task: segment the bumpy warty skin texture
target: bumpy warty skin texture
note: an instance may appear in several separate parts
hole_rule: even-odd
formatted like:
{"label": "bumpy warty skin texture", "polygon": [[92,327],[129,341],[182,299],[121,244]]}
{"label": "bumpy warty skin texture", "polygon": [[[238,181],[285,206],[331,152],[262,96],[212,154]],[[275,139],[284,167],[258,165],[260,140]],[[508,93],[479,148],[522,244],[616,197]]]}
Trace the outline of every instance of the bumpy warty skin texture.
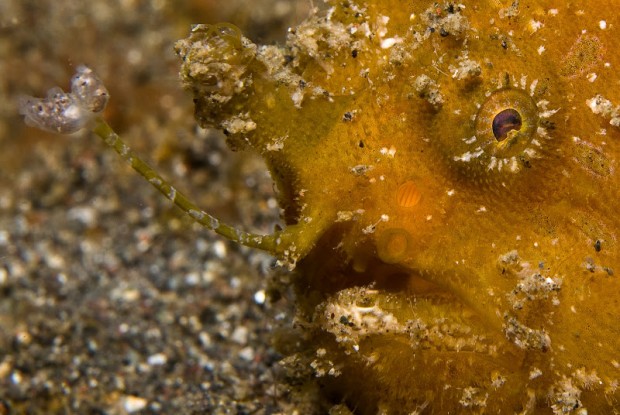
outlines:
{"label": "bumpy warty skin texture", "polygon": [[288,251],[297,262],[295,285],[298,295],[299,321],[310,341],[290,359],[307,366],[330,400],[344,403],[355,413],[491,413],[554,414],[617,413],[620,406],[620,297],[617,206],[619,183],[616,168],[620,147],[620,17],[618,1],[444,2],[379,0],[375,1],[330,1],[329,8],[290,30],[286,46],[257,46],[229,25],[200,25],[176,47],[183,59],[182,78],[195,95],[198,122],[225,130],[232,148],[250,148],[263,156],[275,180],[286,223],[295,235]]}

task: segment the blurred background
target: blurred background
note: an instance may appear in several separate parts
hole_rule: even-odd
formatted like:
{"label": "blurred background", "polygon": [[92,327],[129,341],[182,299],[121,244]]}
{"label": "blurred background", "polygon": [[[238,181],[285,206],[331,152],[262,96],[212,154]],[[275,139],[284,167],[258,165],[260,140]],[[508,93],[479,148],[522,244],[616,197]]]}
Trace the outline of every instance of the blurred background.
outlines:
{"label": "blurred background", "polygon": [[186,36],[192,23],[233,22],[255,43],[283,43],[287,28],[309,16],[312,0],[94,0],[82,2],[69,0],[0,0],[0,259],[0,414],[269,414],[293,412],[288,388],[276,362],[281,358],[270,345],[269,333],[290,321],[290,303],[278,299],[274,273],[272,258],[263,253],[241,248],[198,228],[89,132],[57,137],[25,126],[15,107],[18,94],[42,96],[54,85],[66,89],[77,65],[88,64],[103,80],[112,96],[104,117],[129,144],[167,178],[209,212],[253,232],[271,232],[279,214],[268,172],[258,157],[229,151],[220,133],[195,127],[191,96],[181,89],[178,77],[179,62],[173,51],[173,42]]}

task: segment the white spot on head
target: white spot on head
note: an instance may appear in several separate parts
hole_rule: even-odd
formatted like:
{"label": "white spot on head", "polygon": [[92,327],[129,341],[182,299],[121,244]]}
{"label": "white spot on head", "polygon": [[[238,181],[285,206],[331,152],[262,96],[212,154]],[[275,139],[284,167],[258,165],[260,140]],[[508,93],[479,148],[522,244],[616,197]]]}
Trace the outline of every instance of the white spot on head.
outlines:
{"label": "white spot on head", "polygon": [[384,49],[388,49],[395,45],[399,43],[402,43],[403,39],[396,37],[392,37],[394,38],[387,38],[382,40],[381,43],[381,48]]}
{"label": "white spot on head", "polygon": [[477,137],[475,135],[470,138],[463,138],[464,143],[468,145],[472,144],[477,141]]}
{"label": "white spot on head", "polygon": [[548,110],[544,111],[541,113],[539,115],[540,118],[549,118],[555,114],[559,111],[559,107],[558,109]]}
{"label": "white spot on head", "polygon": [[532,34],[536,32],[541,29],[544,25],[542,22],[534,20],[531,20],[529,23],[529,30]]}
{"label": "white spot on head", "polygon": [[539,80],[538,79],[534,79],[531,84],[530,87],[530,95],[533,96],[535,94],[536,88],[538,84]]}
{"label": "white spot on head", "polygon": [[470,162],[473,159],[475,159],[481,156],[484,152],[484,150],[479,147],[474,151],[472,152],[468,151],[463,154],[460,156],[456,156],[454,157],[454,161]]}
{"label": "white spot on head", "polygon": [[520,170],[519,167],[516,157],[513,156],[510,160],[510,162],[509,167],[511,172],[517,172]]}
{"label": "white spot on head", "polygon": [[393,158],[396,152],[396,148],[394,146],[390,146],[390,148],[384,147],[380,149],[380,152],[382,155],[386,155]]}
{"label": "white spot on head", "polygon": [[548,135],[547,131],[544,127],[540,126],[538,126],[537,129],[537,135],[544,138],[548,137]]}
{"label": "white spot on head", "polygon": [[530,372],[529,377],[529,379],[534,379],[542,375],[542,371],[539,369],[535,367],[533,367]]}

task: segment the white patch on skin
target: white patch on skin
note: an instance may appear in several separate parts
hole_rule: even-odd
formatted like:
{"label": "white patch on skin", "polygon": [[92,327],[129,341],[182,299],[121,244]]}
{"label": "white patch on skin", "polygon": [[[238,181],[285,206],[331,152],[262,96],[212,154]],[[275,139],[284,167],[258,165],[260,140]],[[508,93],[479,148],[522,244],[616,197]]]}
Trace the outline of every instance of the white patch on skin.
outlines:
{"label": "white patch on skin", "polygon": [[515,156],[513,156],[510,160],[510,162],[509,167],[511,172],[515,172],[519,171],[519,166]]}
{"label": "white patch on skin", "polygon": [[542,22],[534,20],[531,20],[529,23],[529,29],[531,34],[532,34],[544,27],[544,24]]}
{"label": "white patch on skin", "polygon": [[537,378],[543,374],[541,370],[535,367],[534,367],[530,370],[529,379],[531,380]]}
{"label": "white patch on skin", "polygon": [[599,27],[601,30],[605,30],[607,27],[607,22],[605,20],[601,20],[599,23]]}
{"label": "white patch on skin", "polygon": [[288,138],[288,135],[284,136],[275,138],[272,142],[267,144],[265,148],[266,148],[267,151],[278,151],[283,149],[285,140]]}
{"label": "white patch on skin", "polygon": [[335,222],[339,222],[356,221],[365,213],[365,209],[359,209],[355,211],[338,211],[337,213],[337,217],[335,221]]}
{"label": "white patch on skin", "polygon": [[479,76],[482,71],[480,63],[476,61],[469,59],[467,51],[464,51],[462,55],[457,58],[458,66],[450,65],[449,70],[451,73],[453,79],[464,80],[473,79]]}
{"label": "white patch on skin", "polygon": [[544,45],[541,45],[537,50],[538,54],[541,55],[546,51],[546,49]]}
{"label": "white patch on skin", "polygon": [[546,129],[540,126],[537,129],[537,135],[541,137],[546,138],[548,137],[548,133],[547,133]]}
{"label": "white patch on skin", "polygon": [[381,48],[384,49],[388,49],[397,44],[403,42],[403,39],[398,37],[394,37],[392,38],[387,38],[382,40],[381,43]]}
{"label": "white patch on skin", "polygon": [[426,75],[422,74],[414,80],[413,86],[418,93],[428,102],[436,108],[440,107],[443,103],[444,99],[440,92],[439,87],[436,82]]}
{"label": "white patch on skin", "polygon": [[610,124],[619,128],[620,124],[620,106],[616,106],[609,100],[599,94],[594,97],[586,101],[586,104],[591,110],[594,114],[599,115],[606,118],[610,118]]}
{"label": "white patch on skin", "polygon": [[367,288],[352,288],[341,291],[324,304],[320,317],[325,330],[333,334],[340,345],[352,347],[359,345],[360,340],[367,336],[387,333],[394,334],[406,332],[406,327],[398,322],[395,316],[375,302],[364,306],[357,304],[356,300],[363,296],[373,296],[377,291]]}
{"label": "white patch on skin", "polygon": [[383,155],[386,155],[393,158],[394,157],[396,152],[396,148],[394,146],[390,146],[390,148],[384,147],[380,149],[380,153]]}
{"label": "white patch on skin", "polygon": [[534,79],[530,85],[530,96],[534,96],[534,95],[536,92],[536,88],[538,85],[538,79]]}
{"label": "white patch on skin", "polygon": [[234,116],[222,122],[222,126],[231,134],[246,134],[250,132],[255,130],[257,126],[255,122],[249,118],[249,112],[244,114],[239,114],[238,116]]}
{"label": "white patch on skin", "polygon": [[463,140],[465,144],[472,144],[477,141],[477,137],[475,135],[470,138],[465,138],[461,140]]}
{"label": "white patch on skin", "polygon": [[454,157],[454,161],[459,161],[468,162],[481,156],[485,152],[479,147],[473,152],[468,151],[463,154],[460,156],[456,156]]}
{"label": "white patch on skin", "polygon": [[[558,112],[560,108],[550,110],[546,108],[549,104],[549,101],[545,100],[540,100],[536,105],[539,110],[539,114],[538,114],[540,118],[549,118]],[[546,129],[544,127],[538,126],[537,129],[537,135],[541,137],[547,138],[548,136]]]}

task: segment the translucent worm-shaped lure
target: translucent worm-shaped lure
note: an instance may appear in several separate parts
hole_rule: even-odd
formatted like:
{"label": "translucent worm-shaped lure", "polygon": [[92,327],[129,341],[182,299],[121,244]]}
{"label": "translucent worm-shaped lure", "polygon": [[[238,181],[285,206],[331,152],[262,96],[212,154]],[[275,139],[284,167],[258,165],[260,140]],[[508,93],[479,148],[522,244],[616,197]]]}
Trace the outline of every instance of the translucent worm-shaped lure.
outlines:
{"label": "translucent worm-shaped lure", "polygon": [[49,90],[46,98],[23,96],[19,98],[19,112],[24,116],[26,124],[50,132],[65,134],[75,133],[84,128],[89,128],[125,160],[156,189],[199,224],[231,240],[246,246],[263,249],[283,259],[290,264],[294,263],[302,251],[312,245],[315,235],[297,234],[294,226],[270,235],[260,235],[246,232],[224,223],[201,209],[186,196],[177,190],[137,155],[127,145],[100,116],[107,104],[109,97],[108,91],[99,77],[89,68],[82,65],[77,68],[76,73],[71,80],[71,92],[64,92],[59,86]]}

